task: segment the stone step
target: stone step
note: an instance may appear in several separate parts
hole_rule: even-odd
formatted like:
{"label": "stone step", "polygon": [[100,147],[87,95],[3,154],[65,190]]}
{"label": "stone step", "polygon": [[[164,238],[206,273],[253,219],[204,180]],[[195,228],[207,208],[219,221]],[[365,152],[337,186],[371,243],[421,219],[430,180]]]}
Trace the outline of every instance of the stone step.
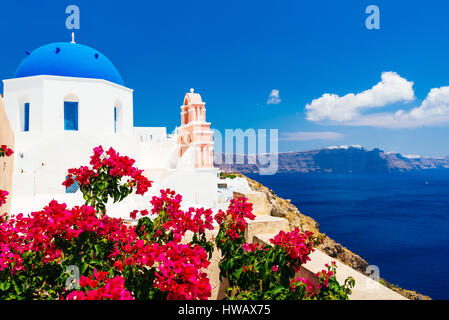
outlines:
{"label": "stone step", "polygon": [[287,219],[265,215],[259,215],[253,221],[247,220],[248,226],[245,235],[247,243],[252,243],[255,235],[268,235],[272,234],[276,235],[282,230],[288,232],[289,230],[289,224]]}
{"label": "stone step", "polygon": [[253,209],[252,213],[257,216],[264,215],[269,215],[269,208],[267,196],[265,193],[252,190],[247,190],[249,191],[238,191],[240,192],[234,191],[233,193],[233,197],[236,198],[240,197],[244,197],[248,199],[248,202],[253,204]]}
{"label": "stone step", "polygon": [[316,250],[310,254],[311,261],[309,261],[303,266],[308,270],[315,273],[325,269],[324,264],[328,264],[332,261],[336,261],[337,270],[336,273],[337,279],[341,285],[343,284],[345,279],[351,275],[355,281],[355,286],[352,290],[352,294],[348,297],[352,300],[407,300],[406,298],[367,276],[332,258],[319,250]]}
{"label": "stone step", "polygon": [[[310,255],[311,260],[309,261],[301,267],[301,271],[295,276],[306,278],[316,285],[317,279],[314,275],[325,268],[325,264],[329,264],[333,261],[336,261],[337,270],[336,271],[336,276],[339,283],[343,284],[346,278],[350,276],[355,279],[355,285],[350,296],[349,295],[350,300],[407,300],[406,298],[367,276],[327,255],[319,250],[315,249]],[[255,234],[253,241],[265,245],[270,244],[269,239],[273,238],[276,234]]]}

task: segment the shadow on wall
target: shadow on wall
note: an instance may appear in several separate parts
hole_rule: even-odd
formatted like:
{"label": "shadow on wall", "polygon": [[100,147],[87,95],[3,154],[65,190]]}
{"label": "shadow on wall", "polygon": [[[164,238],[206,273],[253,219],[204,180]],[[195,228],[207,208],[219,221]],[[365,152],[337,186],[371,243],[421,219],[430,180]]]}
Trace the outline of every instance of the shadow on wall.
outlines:
{"label": "shadow on wall", "polygon": [[[0,208],[0,215],[6,212],[9,212],[11,207],[12,187],[13,168],[14,162],[14,155],[10,157],[4,157],[0,158],[0,189],[8,191],[10,194],[7,198],[7,203]],[[3,100],[0,94],[0,145],[6,145],[10,148],[14,150],[14,134],[7,117],[4,108]]]}

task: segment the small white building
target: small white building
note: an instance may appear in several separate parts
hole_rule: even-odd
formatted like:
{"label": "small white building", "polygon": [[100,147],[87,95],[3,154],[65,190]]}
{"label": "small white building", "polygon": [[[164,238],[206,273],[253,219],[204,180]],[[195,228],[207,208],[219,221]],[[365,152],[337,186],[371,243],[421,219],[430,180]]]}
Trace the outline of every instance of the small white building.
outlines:
{"label": "small white building", "polygon": [[[112,147],[122,154],[136,159],[136,166],[145,170],[145,174],[155,182],[147,196],[157,195],[161,188],[170,188],[183,195],[185,202],[198,205],[213,207],[217,200],[217,169],[213,167],[213,139],[210,124],[206,122],[205,104],[200,95],[192,91],[185,95],[181,109],[181,127],[168,136],[166,127],[133,127],[133,90],[127,87],[113,63],[104,55],[92,48],[72,42],[70,43],[53,43],[42,46],[31,53],[22,61],[12,79],[3,80],[5,109],[16,136],[15,157],[15,170],[13,182],[13,214],[27,210],[39,210],[51,198],[70,200],[71,193],[79,193],[74,198],[81,199],[80,192],[73,188],[67,189],[62,185],[68,169],[88,164],[93,148],[101,144],[105,150]],[[195,115],[186,116],[186,110],[195,110]]]}

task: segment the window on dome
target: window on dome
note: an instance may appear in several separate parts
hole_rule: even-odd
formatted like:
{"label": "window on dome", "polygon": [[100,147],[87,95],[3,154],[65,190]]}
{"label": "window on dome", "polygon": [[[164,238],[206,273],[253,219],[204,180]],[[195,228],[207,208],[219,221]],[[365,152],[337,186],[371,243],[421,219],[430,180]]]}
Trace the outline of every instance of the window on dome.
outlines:
{"label": "window on dome", "polygon": [[24,132],[28,132],[29,131],[29,127],[30,111],[30,103],[25,103],[24,105],[23,122],[23,130]]}
{"label": "window on dome", "polygon": [[78,131],[78,102],[74,102],[64,101],[64,130],[69,131]]}

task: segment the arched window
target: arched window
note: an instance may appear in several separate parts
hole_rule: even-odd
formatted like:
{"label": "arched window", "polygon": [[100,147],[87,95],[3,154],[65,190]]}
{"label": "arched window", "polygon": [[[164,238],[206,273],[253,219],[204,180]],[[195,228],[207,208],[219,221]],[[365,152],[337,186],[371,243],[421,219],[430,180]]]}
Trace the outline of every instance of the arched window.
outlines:
{"label": "arched window", "polygon": [[69,95],[64,98],[64,130],[69,131],[78,131],[78,120],[79,116],[78,103],[78,98],[73,95]]}
{"label": "arched window", "polygon": [[185,146],[184,136],[182,135],[180,135],[178,139],[178,145],[180,146],[179,151],[179,157],[183,157],[182,156],[184,152]]}
{"label": "arched window", "polygon": [[28,132],[29,131],[30,117],[30,104],[29,102],[25,102],[23,108],[23,124],[22,129],[24,132]]}
{"label": "arched window", "polygon": [[187,139],[187,143],[189,146],[192,142],[192,136],[189,132],[187,136],[187,137],[186,141]]}
{"label": "arched window", "polygon": [[122,118],[123,114],[122,109],[122,105],[120,101],[118,100],[116,100],[114,104],[114,133],[120,133],[122,130]]}
{"label": "arched window", "polygon": [[117,133],[117,113],[118,111],[116,106],[114,106],[114,133]]}

